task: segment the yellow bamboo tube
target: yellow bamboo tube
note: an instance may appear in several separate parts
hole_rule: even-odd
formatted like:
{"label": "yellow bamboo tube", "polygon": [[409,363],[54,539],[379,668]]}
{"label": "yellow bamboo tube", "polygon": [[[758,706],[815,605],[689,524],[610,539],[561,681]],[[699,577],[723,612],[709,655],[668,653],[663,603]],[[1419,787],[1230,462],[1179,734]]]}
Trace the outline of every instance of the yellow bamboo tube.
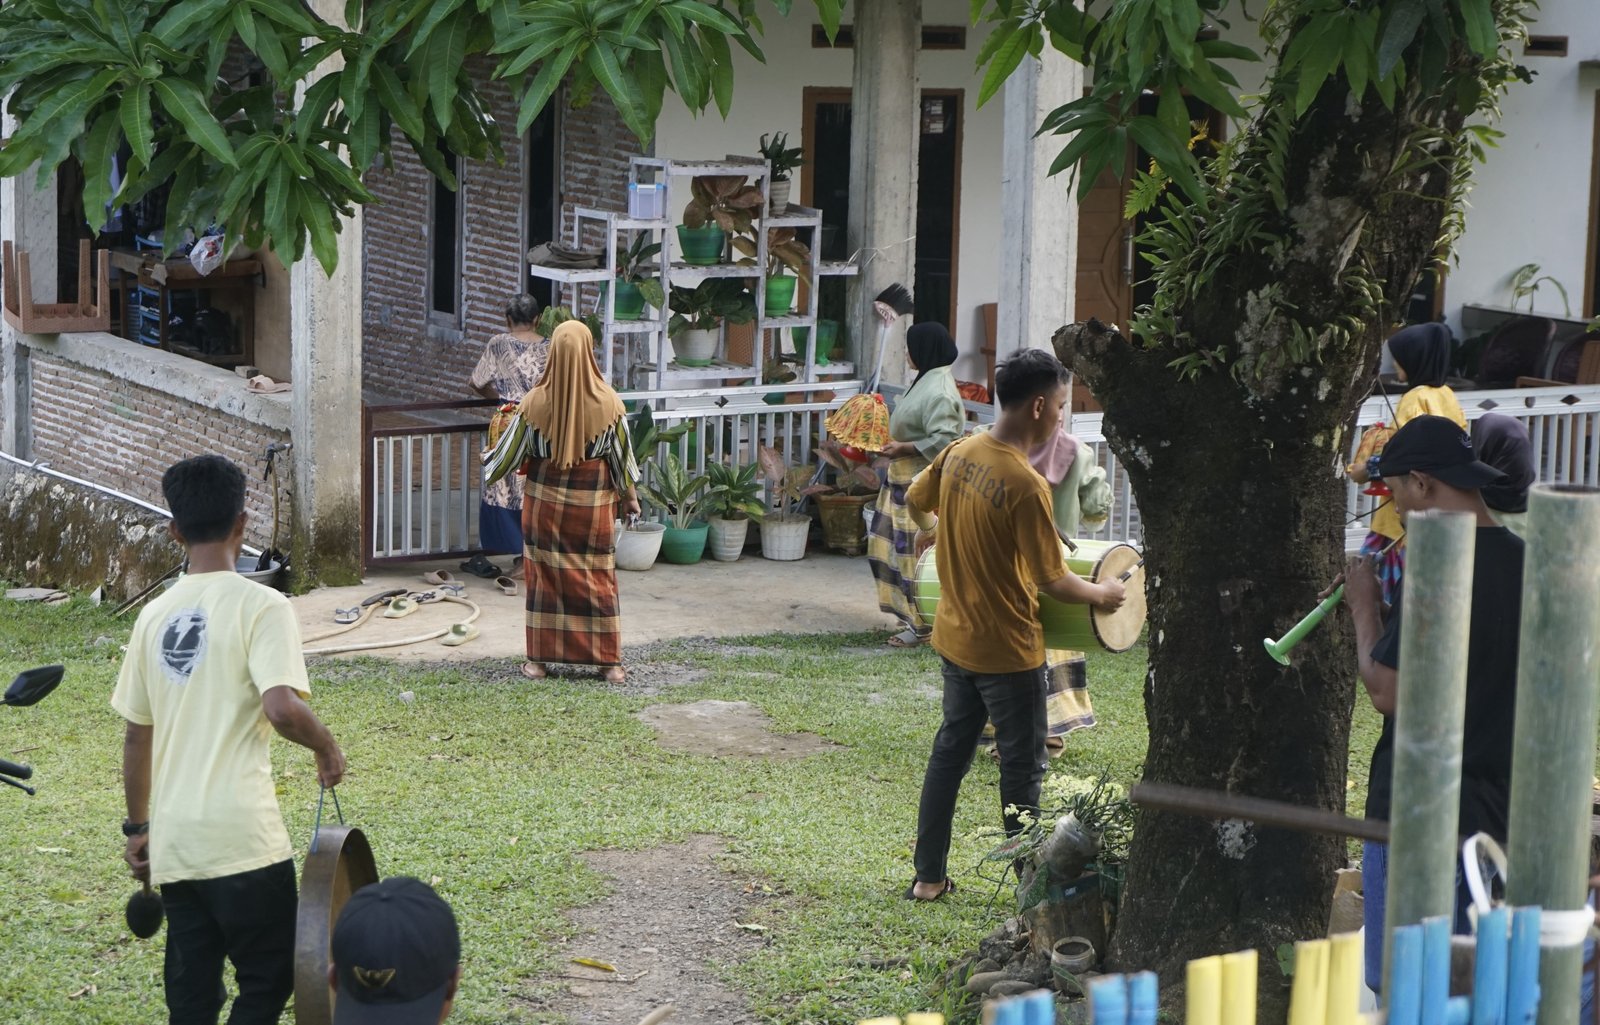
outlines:
{"label": "yellow bamboo tube", "polygon": [[1364,967],[1364,949],[1361,933],[1346,933],[1334,937],[1331,941],[1328,980],[1328,996],[1326,1025],[1358,1025],[1360,992]]}
{"label": "yellow bamboo tube", "polygon": [[1187,966],[1186,981],[1186,1025],[1222,1025],[1222,965],[1220,957],[1214,956],[1190,961]]}
{"label": "yellow bamboo tube", "polygon": [[1328,940],[1299,941],[1295,945],[1294,976],[1289,1015],[1289,1025],[1327,1025],[1328,991],[1331,944]]}
{"label": "yellow bamboo tube", "polygon": [[1222,1025],[1256,1025],[1258,955],[1256,949],[1251,949],[1222,956],[1222,984],[1221,1015]]}

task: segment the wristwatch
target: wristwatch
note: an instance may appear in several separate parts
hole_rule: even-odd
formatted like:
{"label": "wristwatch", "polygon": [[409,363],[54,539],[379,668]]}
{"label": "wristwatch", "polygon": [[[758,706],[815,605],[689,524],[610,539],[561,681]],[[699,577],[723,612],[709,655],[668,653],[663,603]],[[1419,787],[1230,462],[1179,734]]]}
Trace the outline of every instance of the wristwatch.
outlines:
{"label": "wristwatch", "polygon": [[125,819],[122,824],[122,832],[124,836],[129,838],[140,835],[144,835],[148,833],[149,822],[134,823]]}
{"label": "wristwatch", "polygon": [[1369,480],[1381,480],[1381,475],[1379,468],[1381,458],[1381,454],[1370,456],[1367,461],[1366,468]]}

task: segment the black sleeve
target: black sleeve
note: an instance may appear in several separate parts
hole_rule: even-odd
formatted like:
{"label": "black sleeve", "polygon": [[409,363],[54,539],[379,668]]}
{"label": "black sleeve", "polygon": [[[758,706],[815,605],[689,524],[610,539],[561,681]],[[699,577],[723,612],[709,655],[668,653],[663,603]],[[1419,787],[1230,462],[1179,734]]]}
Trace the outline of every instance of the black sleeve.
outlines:
{"label": "black sleeve", "polygon": [[1370,654],[1371,658],[1377,663],[1393,669],[1397,669],[1400,655],[1401,605],[1401,595],[1397,593],[1390,613],[1384,625],[1384,629]]}

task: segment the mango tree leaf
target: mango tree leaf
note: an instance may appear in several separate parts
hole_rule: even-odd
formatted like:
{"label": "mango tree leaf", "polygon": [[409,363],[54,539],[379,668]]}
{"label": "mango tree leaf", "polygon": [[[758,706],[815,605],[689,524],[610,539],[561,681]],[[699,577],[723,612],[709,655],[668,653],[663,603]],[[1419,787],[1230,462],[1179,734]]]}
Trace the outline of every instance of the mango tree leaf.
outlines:
{"label": "mango tree leaf", "polygon": [[407,137],[415,143],[422,144],[426,136],[420,109],[407,92],[393,69],[385,61],[375,60],[371,68],[374,94],[396,124]]}
{"label": "mango tree leaf", "polygon": [[701,32],[701,36],[713,60],[710,78],[711,90],[720,113],[725,119],[730,114],[733,97],[733,68],[730,50],[725,36],[714,33]]}
{"label": "mango tree leaf", "polygon": [[1488,60],[1497,54],[1499,41],[1490,0],[1459,0],[1467,42],[1474,52]]}
{"label": "mango tree leaf", "polygon": [[230,166],[235,166],[235,157],[226,135],[206,104],[203,96],[194,84],[181,78],[162,78],[154,83],[155,94],[168,114],[181,123],[190,139],[218,160]]}
{"label": "mango tree leaf", "polygon": [[1385,20],[1377,53],[1377,78],[1386,80],[1398,64],[1405,50],[1415,38],[1426,14],[1426,0],[1399,0],[1385,9]]}
{"label": "mango tree leaf", "polygon": [[169,8],[151,30],[156,37],[171,46],[182,49],[189,43],[197,29],[210,29],[214,20],[226,14],[233,0],[183,0]]}
{"label": "mango tree leaf", "polygon": [[110,174],[113,161],[123,139],[116,110],[107,109],[98,116],[84,140],[81,157],[84,170],[84,185],[82,199],[87,223],[97,235],[106,221],[111,194]]}
{"label": "mango tree leaf", "polygon": [[[980,88],[978,103],[980,107],[999,91],[1004,82],[1017,68],[1028,51],[1031,38],[1027,30],[1008,24],[1005,29],[997,28],[996,32],[1009,30],[1004,40],[996,49]],[[1037,33],[1037,26],[1032,27]]]}
{"label": "mango tree leaf", "polygon": [[558,50],[549,56],[531,84],[521,103],[517,129],[519,136],[525,133],[561,84],[579,51],[575,46]]}

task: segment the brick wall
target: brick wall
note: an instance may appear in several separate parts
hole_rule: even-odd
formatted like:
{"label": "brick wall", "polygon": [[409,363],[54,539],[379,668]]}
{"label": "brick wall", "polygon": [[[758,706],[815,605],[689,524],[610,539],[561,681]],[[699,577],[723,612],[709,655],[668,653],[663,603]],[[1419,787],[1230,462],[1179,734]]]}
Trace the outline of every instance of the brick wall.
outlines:
{"label": "brick wall", "polygon": [[[261,547],[271,539],[272,499],[261,460],[270,442],[287,443],[289,435],[36,351],[31,358],[34,456],[56,469],[165,507],[159,480],[168,465],[191,456],[213,453],[228,457],[244,471],[247,479],[248,543]],[[280,547],[285,547],[290,527],[289,468],[285,454],[279,456],[280,506]],[[84,436],[84,425],[92,425],[87,440]]]}
{"label": "brick wall", "polygon": [[[522,139],[505,138],[506,163],[467,162],[461,179],[465,226],[463,252],[464,329],[459,340],[430,339],[427,327],[428,212],[432,178],[396,133],[393,170],[369,175],[366,183],[380,202],[364,209],[364,390],[370,399],[403,402],[476,398],[466,383],[487,339],[502,329],[505,301],[527,287],[521,277],[525,215],[524,146]],[[640,146],[603,93],[582,109],[560,109],[563,222],[575,205],[625,208],[629,157],[638,153]],[[487,90],[490,112],[503,127],[516,125],[517,103],[503,84],[492,83]]]}

